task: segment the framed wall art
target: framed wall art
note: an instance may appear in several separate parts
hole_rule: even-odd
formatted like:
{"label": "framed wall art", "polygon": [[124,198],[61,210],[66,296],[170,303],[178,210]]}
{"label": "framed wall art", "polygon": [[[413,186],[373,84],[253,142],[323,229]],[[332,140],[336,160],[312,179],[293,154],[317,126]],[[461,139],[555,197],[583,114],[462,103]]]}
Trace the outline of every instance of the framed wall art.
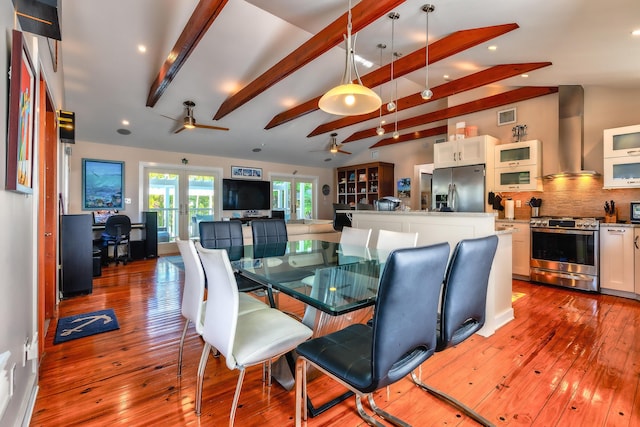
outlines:
{"label": "framed wall art", "polygon": [[23,35],[20,31],[13,30],[12,35],[11,65],[7,151],[7,161],[5,189],[28,194],[33,193],[33,152],[34,148],[33,137],[35,106],[35,71],[26,46]]}
{"label": "framed wall art", "polygon": [[89,159],[82,159],[82,210],[119,210],[124,208],[124,162],[120,161],[113,161]]}
{"label": "framed wall art", "polygon": [[231,178],[252,179],[262,179],[262,168],[243,167],[233,166],[231,168]]}

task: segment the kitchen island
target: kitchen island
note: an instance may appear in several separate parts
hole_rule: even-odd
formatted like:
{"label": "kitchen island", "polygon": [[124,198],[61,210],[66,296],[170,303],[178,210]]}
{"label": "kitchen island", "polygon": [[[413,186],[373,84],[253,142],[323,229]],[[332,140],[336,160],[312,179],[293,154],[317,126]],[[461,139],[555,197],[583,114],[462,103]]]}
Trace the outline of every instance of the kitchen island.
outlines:
{"label": "kitchen island", "polygon": [[370,246],[375,247],[377,240],[378,231],[382,229],[403,232],[418,232],[418,245],[423,246],[448,241],[452,252],[457,242],[463,239],[482,237],[494,234],[499,238],[498,247],[493,263],[489,281],[487,297],[486,320],[485,325],[478,333],[484,336],[492,335],[498,328],[512,320],[514,316],[511,300],[512,294],[512,236],[510,230],[496,230],[496,214],[490,213],[429,212],[419,211],[386,211],[347,210],[338,212],[348,214],[352,219],[352,227],[357,228],[371,228],[373,231]]}

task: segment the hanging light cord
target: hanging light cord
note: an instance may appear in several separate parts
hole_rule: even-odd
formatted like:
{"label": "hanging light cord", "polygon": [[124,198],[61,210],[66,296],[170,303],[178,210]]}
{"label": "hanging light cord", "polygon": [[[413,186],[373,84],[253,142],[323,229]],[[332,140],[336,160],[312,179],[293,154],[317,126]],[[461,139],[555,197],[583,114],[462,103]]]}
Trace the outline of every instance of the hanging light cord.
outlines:
{"label": "hanging light cord", "polygon": [[388,16],[392,21],[392,26],[391,49],[391,82],[390,80],[392,93],[391,100],[387,105],[387,111],[394,111],[397,106],[397,84],[395,87],[395,94],[394,91],[394,70],[395,54],[394,50],[395,28],[395,20],[399,19],[399,14],[395,12],[391,12]]}
{"label": "hanging light cord", "polygon": [[425,58],[425,89],[421,92],[421,96],[423,100],[428,100],[432,98],[433,94],[429,87],[429,42],[428,38],[429,30],[429,14],[435,10],[435,6],[431,4],[426,4],[421,8],[426,14],[426,29],[425,33],[426,35]]}

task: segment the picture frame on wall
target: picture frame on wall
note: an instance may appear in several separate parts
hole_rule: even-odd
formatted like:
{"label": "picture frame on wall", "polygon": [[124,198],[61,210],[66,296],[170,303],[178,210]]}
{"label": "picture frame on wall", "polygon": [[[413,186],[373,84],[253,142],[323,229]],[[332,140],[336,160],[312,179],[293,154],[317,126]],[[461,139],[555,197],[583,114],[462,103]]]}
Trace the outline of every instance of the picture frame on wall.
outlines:
{"label": "picture frame on wall", "polygon": [[11,65],[7,151],[7,164],[5,189],[30,195],[33,191],[33,171],[34,147],[33,136],[35,109],[35,72],[22,32],[13,29],[12,34]]}
{"label": "picture frame on wall", "polygon": [[231,166],[231,178],[248,179],[262,179],[262,169],[260,168],[247,167],[237,166]]}
{"label": "picture frame on wall", "polygon": [[124,169],[125,163],[122,161],[117,161],[90,159],[82,158],[82,210],[120,210],[124,208]]}

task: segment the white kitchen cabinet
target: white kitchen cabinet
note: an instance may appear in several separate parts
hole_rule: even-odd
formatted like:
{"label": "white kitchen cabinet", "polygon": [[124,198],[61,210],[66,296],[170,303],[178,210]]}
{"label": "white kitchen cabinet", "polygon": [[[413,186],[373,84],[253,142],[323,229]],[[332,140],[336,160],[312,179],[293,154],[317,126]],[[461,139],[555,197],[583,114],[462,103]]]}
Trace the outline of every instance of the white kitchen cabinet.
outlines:
{"label": "white kitchen cabinet", "polygon": [[512,246],[513,250],[512,255],[512,275],[519,278],[529,279],[530,275],[531,242],[530,229],[529,223],[519,222],[513,222],[504,220],[496,221],[497,226],[506,229],[512,229]]}
{"label": "white kitchen cabinet", "polygon": [[640,125],[635,125],[618,128],[608,129],[603,130],[604,164],[604,188],[608,189],[617,188],[636,188],[640,187]]}
{"label": "white kitchen cabinet", "polygon": [[606,223],[601,225],[600,232],[600,286],[603,291],[609,290],[626,292],[631,293],[635,293],[635,276],[634,259],[636,256],[634,242],[634,228]]}
{"label": "white kitchen cabinet", "polygon": [[441,143],[434,144],[434,168],[440,168],[480,164],[486,164],[489,156],[493,159],[493,150],[498,141],[496,138],[486,135],[454,140]]}
{"label": "white kitchen cabinet", "polygon": [[495,146],[495,191],[503,191],[507,192],[518,191],[542,191],[542,183],[541,144],[539,140],[532,140],[515,143],[503,144]]}
{"label": "white kitchen cabinet", "polygon": [[604,129],[603,134],[604,158],[627,157],[640,155],[640,125],[634,125],[609,129]]}
{"label": "white kitchen cabinet", "polygon": [[635,290],[636,298],[640,300],[640,228],[634,228],[634,262],[635,270],[634,274],[635,278]]}

